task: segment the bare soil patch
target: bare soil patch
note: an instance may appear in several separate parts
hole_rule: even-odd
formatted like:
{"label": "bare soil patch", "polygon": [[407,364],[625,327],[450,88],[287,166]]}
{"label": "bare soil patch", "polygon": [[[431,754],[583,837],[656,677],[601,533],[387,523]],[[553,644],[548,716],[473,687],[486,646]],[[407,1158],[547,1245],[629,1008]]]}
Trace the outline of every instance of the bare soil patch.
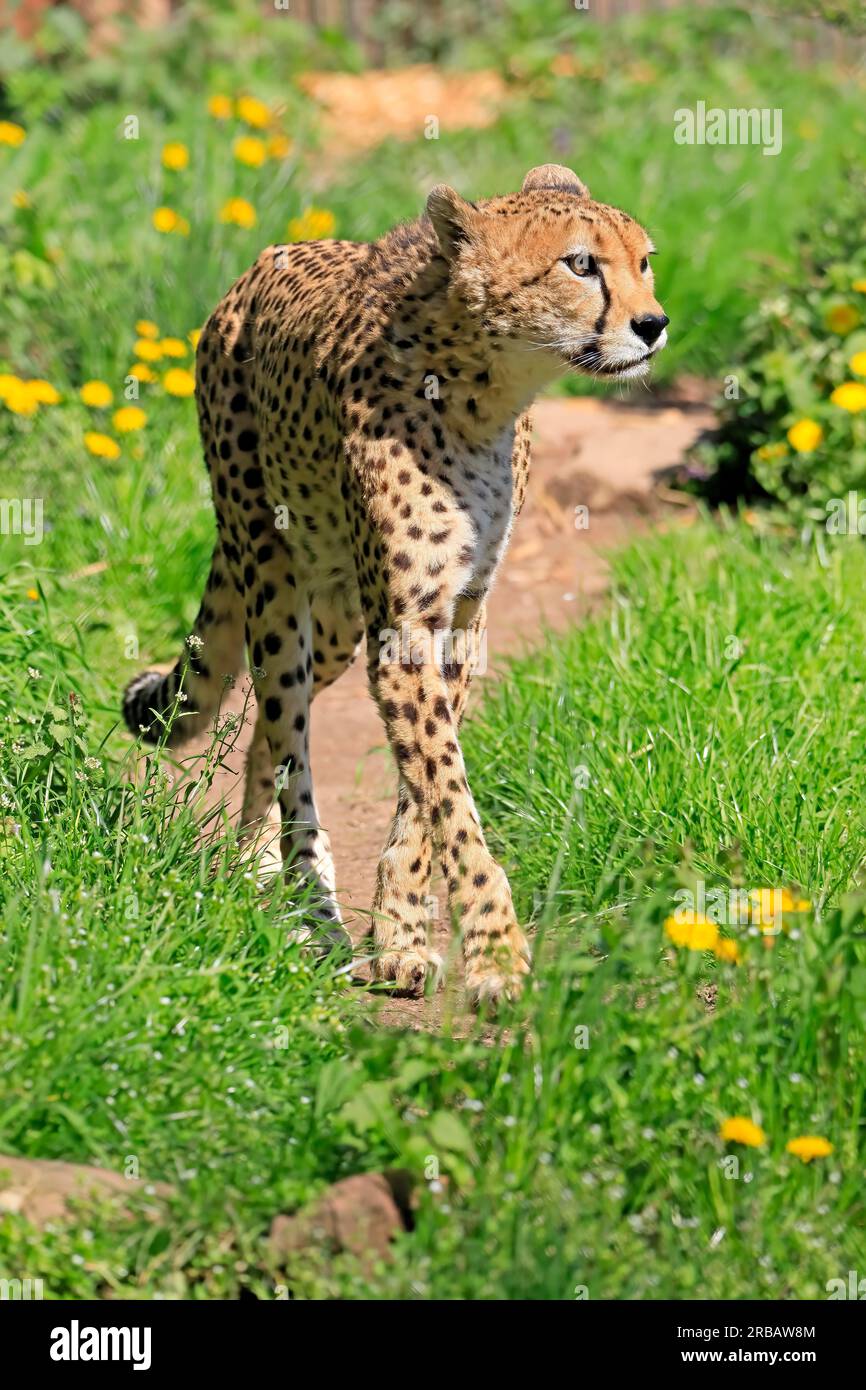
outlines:
{"label": "bare soil patch", "polygon": [[505,100],[507,85],[496,71],[448,72],[430,65],[420,64],[392,70],[371,69],[361,73],[335,72],[309,72],[298,78],[301,89],[322,108],[321,128],[328,164],[369,149],[390,137],[404,141],[421,137],[430,116],[438,120],[438,135],[466,128],[480,128],[492,123]]}

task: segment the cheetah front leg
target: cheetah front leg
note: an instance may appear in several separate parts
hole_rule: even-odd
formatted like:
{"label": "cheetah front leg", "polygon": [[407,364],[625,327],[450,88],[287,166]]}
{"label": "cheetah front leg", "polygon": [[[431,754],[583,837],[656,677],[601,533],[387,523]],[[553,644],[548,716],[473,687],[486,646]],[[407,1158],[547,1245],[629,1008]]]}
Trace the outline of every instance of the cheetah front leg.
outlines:
{"label": "cheetah front leg", "polygon": [[394,981],[398,992],[419,993],[428,977],[436,984],[441,976],[442,960],[428,943],[431,865],[432,853],[422,814],[406,783],[401,780],[396,814],[377,871],[377,884],[373,907],[374,979]]}
{"label": "cheetah front leg", "polygon": [[[531,958],[528,942],[516,922],[508,883],[502,868],[491,858],[494,885],[501,881],[503,896],[503,922],[506,928],[501,947],[497,945],[497,925],[485,932],[485,911],[480,912],[480,923],[472,924],[471,915],[464,922],[463,939],[467,986],[478,1000],[516,994]],[[452,634],[452,645],[443,667],[455,730],[459,730],[467,704],[472,680],[485,658],[486,622],[486,603],[484,599],[464,598],[456,604]],[[455,843],[451,843],[443,836],[440,849],[444,877],[450,886],[453,881],[455,861],[460,867],[467,857],[455,855]],[[487,871],[476,866],[471,873],[472,888],[487,889],[482,880]]]}
{"label": "cheetah front leg", "polygon": [[[432,851],[423,816],[406,783],[401,781],[396,814],[378,867],[374,914],[379,926],[372,933],[381,952],[376,965],[377,978],[395,981],[399,990],[416,991],[429,977],[437,984],[442,974],[442,957],[428,945]],[[478,664],[486,625],[486,608],[483,600],[465,600],[456,606],[454,631],[463,635],[462,645],[449,652],[449,661],[442,666],[455,725],[459,728],[465,708],[472,676]]]}
{"label": "cheetah front leg", "polygon": [[[467,987],[477,1003],[515,996],[529,967],[529,946],[516,920],[507,877],[487,848],[465,772],[452,693],[442,664],[435,661],[391,660],[377,643],[371,666],[371,679],[402,780],[446,872],[450,916],[459,926],[463,940]],[[390,911],[375,922],[374,939],[379,956],[375,972],[378,979],[394,979],[408,990],[417,991],[431,965],[429,948],[414,913],[415,885],[393,872],[385,850],[385,869],[379,875],[387,882]],[[376,637],[370,632],[368,642],[373,648]]]}

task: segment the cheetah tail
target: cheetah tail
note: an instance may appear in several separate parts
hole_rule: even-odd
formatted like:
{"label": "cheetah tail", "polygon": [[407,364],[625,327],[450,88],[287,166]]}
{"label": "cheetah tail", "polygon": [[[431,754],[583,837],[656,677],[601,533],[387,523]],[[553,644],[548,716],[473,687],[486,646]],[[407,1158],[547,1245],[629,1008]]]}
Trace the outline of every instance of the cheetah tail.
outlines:
{"label": "cheetah tail", "polygon": [[[152,670],[141,672],[128,683],[123,694],[123,715],[130,732],[141,736],[146,743],[157,744],[165,734],[168,745],[182,742],[200,729],[199,711],[189,711],[189,705],[183,699],[182,687],[188,683],[183,678],[183,669],[179,661],[168,673]],[[178,718],[171,718],[176,706]]]}

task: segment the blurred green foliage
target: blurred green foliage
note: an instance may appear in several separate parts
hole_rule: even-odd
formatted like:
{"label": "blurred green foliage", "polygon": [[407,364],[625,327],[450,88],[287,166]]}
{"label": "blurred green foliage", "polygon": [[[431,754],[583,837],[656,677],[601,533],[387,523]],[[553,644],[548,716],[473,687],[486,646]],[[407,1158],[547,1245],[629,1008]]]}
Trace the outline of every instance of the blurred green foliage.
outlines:
{"label": "blurred green foliage", "polygon": [[764,277],[763,296],[746,322],[726,396],[718,401],[718,431],[697,447],[698,489],[718,501],[751,494],[769,498],[797,521],[828,522],[828,503],[866,484],[866,195],[859,170],[852,178],[848,196],[800,245],[798,267],[789,284]]}
{"label": "blurred green foliage", "polygon": [[[11,46],[5,58],[7,114],[27,128],[21,148],[0,148],[0,246],[5,248],[12,289],[0,311],[0,368],[55,375],[58,382],[127,368],[128,324],[142,311],[176,331],[197,325],[264,244],[285,239],[288,220],[314,202],[335,212],[338,236],[367,240],[421,210],[428,187],[443,179],[473,197],[518,187],[528,167],[552,159],[573,164],[598,198],[624,206],[648,225],[662,252],[655,264],[659,294],[672,320],[670,343],[655,369],[660,381],[685,372],[724,376],[730,371],[746,316],[754,306],[754,273],[769,264],[781,282],[795,273],[794,244],[842,198],[847,170],[860,156],[866,136],[862,87],[826,62],[804,70],[793,57],[789,28],[737,7],[642,16],[600,26],[573,10],[543,31],[534,28],[529,7],[516,6],[511,49],[461,50],[461,58],[501,66],[509,86],[502,114],[486,129],[450,130],[445,111],[439,139],[389,140],[366,155],[342,156],[337,143],[323,152],[319,110],[295,80],[309,66],[358,64],[358,50],[330,35],[315,37],[294,21],[192,6],[181,9],[169,33],[128,36],[135,48],[88,60],[79,40],[58,47],[56,60],[33,69]],[[770,158],[756,145],[677,145],[673,138],[676,111],[701,100],[724,107],[781,108],[785,122],[782,151]],[[239,165],[231,150],[239,125],[213,121],[205,111],[208,94],[251,92],[267,101],[293,146],[288,157],[252,168]],[[161,237],[150,225],[154,209],[167,203],[191,222],[189,238]],[[235,195],[253,203],[258,223],[251,230],[219,223],[220,208]],[[190,147],[190,168],[181,175],[162,169],[159,150],[165,140],[182,140]],[[132,113],[141,123],[138,140],[123,139],[124,120]],[[12,202],[20,190],[31,200],[27,211]]]}
{"label": "blurred green foliage", "polygon": [[243,87],[289,83],[297,73],[312,67],[360,68],[362,58],[356,45],[338,31],[315,31],[282,11],[266,18],[256,8],[201,0],[186,0],[173,11],[169,24],[155,29],[140,29],[132,20],[119,16],[116,22],[122,34],[117,45],[95,54],[89,50],[87,25],[77,11],[64,4],[48,9],[32,42],[7,32],[0,53],[0,116],[25,115],[28,121],[46,119],[56,127],[62,125],[70,112],[110,103],[147,111],[160,119],[178,117],[195,94],[214,86]]}

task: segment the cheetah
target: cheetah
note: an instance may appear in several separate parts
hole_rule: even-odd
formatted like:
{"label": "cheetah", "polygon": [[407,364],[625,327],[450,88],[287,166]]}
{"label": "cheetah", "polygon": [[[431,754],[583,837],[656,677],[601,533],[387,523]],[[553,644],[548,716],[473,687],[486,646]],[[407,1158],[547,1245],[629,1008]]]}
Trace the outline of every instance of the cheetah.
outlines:
{"label": "cheetah", "polygon": [[[667,317],[654,295],[649,234],[624,211],[596,201],[573,171],[550,163],[529,171],[519,193],[469,202],[445,184],[431,189],[423,216],[369,244],[332,240],[268,247],[226,295],[204,326],[196,351],[197,408],[219,529],[211,569],[189,647],[170,673],[144,672],[124,692],[128,728],[147,739],[174,742],[207,727],[248,651],[258,710],[248,761],[241,834],[276,823],[284,871],[306,885],[326,941],[344,939],[328,837],[316,813],[309,753],[310,702],[349,666],[365,638],[368,678],[399,773],[398,805],[378,867],[371,931],[374,978],[410,995],[441,975],[442,961],[428,941],[429,889],[434,858],[447,881],[449,917],[462,938],[467,989],[476,1004],[516,996],[530,967],[530,947],[515,915],[507,877],[487,846],[464,767],[458,734],[484,633],[486,599],[525,496],[530,462],[530,403],[542,387],[568,370],[618,380],[641,378],[666,340]],[[167,716],[181,694],[183,715],[166,731]]]}

